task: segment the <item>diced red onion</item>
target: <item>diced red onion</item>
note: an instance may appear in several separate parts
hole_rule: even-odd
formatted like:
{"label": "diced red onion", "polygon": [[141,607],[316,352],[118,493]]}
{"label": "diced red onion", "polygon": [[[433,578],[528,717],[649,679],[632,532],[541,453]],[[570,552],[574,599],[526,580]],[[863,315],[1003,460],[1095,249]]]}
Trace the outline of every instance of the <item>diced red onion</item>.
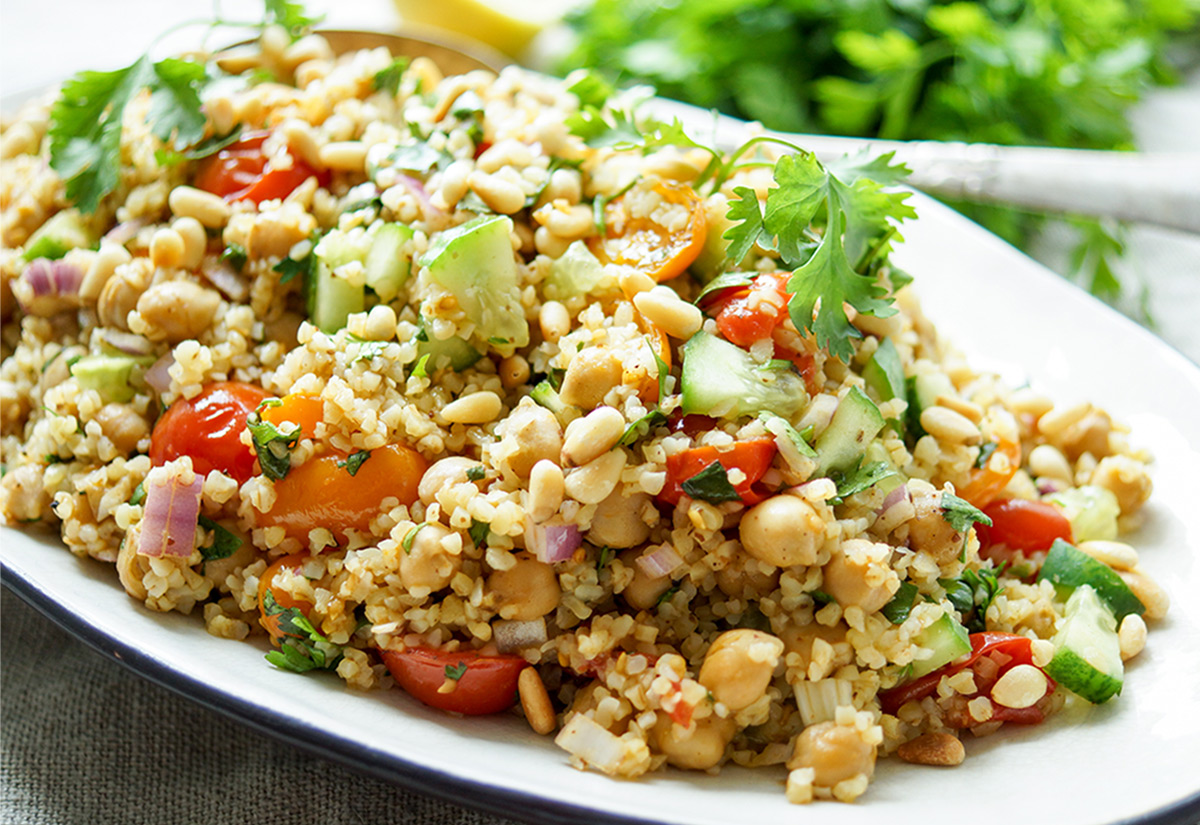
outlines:
{"label": "diced red onion", "polygon": [[550,525],[545,528],[545,548],[543,554],[539,555],[539,560],[551,564],[569,559],[572,555],[582,544],[582,538],[577,525]]}
{"label": "diced red onion", "polygon": [[1042,477],[1037,480],[1037,489],[1040,495],[1051,495],[1067,489],[1067,485],[1065,483],[1053,478]]}
{"label": "diced red onion", "polygon": [[119,223],[105,235],[103,239],[120,245],[124,245],[135,238],[139,231],[147,225],[146,221],[142,219],[137,219]]}
{"label": "diced red onion", "polygon": [[155,472],[144,481],[146,496],[137,553],[151,557],[171,556],[187,558],[193,552],[204,478],[195,474],[191,483],[183,483],[177,474],[167,471],[165,479],[155,477]]}
{"label": "diced red onion", "polygon": [[29,286],[34,298],[45,297],[54,294],[53,283],[51,279],[51,261],[44,258],[38,258],[31,262],[25,269],[22,276]]}
{"label": "diced red onion", "polygon": [[143,336],[137,334],[109,328],[105,328],[101,334],[103,342],[114,349],[127,354],[138,356],[150,355],[154,348],[153,344]]}
{"label": "diced red onion", "polygon": [[679,555],[670,545],[664,544],[649,552],[643,554],[636,559],[636,563],[643,572],[652,579],[660,578],[668,575],[683,563],[683,559]]}
{"label": "diced red onion", "polygon": [[77,295],[83,279],[83,274],[78,267],[61,260],[51,261],[51,278],[55,292],[59,295]]}
{"label": "diced red onion", "polygon": [[173,354],[169,352],[158,359],[144,374],[144,379],[147,385],[160,395],[166,394],[170,386],[170,380],[169,369],[175,362]]}
{"label": "diced red onion", "polygon": [[421,181],[413,177],[403,174],[397,174],[397,181],[405,187],[420,203],[425,217],[427,221],[434,221],[447,218],[447,213],[433,204],[427,191]]}
{"label": "diced red onion", "polygon": [[13,293],[25,312],[45,317],[80,305],[79,290],[84,276],[78,267],[64,261],[38,258],[26,265],[19,278],[12,283]]}
{"label": "diced red onion", "polygon": [[530,621],[497,621],[493,623],[493,638],[499,652],[509,652],[543,644],[548,638],[545,622],[543,618]]}
{"label": "diced red onion", "polygon": [[232,301],[239,302],[244,302],[249,293],[249,285],[245,278],[238,273],[226,263],[220,262],[213,266],[202,268],[201,273],[208,281]]}
{"label": "diced red onion", "polygon": [[892,507],[902,502],[909,501],[910,497],[907,485],[901,484],[894,489],[886,496],[882,505],[876,512],[880,514],[888,510]]}

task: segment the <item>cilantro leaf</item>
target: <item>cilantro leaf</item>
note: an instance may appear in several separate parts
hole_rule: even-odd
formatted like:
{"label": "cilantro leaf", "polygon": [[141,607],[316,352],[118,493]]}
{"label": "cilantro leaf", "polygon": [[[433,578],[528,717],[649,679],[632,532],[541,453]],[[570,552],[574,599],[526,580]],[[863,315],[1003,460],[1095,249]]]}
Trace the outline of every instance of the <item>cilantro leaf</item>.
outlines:
{"label": "cilantro leaf", "polygon": [[490,529],[489,523],[473,519],[471,526],[468,531],[468,535],[472,540],[476,548],[483,546],[487,539]]}
{"label": "cilantro leaf", "polygon": [[153,133],[165,142],[172,139],[176,146],[189,146],[198,142],[204,137],[207,119],[201,107],[200,91],[208,79],[207,70],[204,64],[177,58],[167,58],[152,65],[154,78],[147,84],[151,89],[150,105],[147,116]]}
{"label": "cilantro leaf", "polygon": [[475,465],[467,469],[466,474],[467,479],[471,481],[478,481],[484,479],[486,476],[486,468],[481,464],[479,465]]}
{"label": "cilantro leaf", "polygon": [[662,411],[655,408],[629,425],[615,446],[630,446],[639,439],[647,436],[654,428],[667,423],[668,419]]}
{"label": "cilantro leaf", "polygon": [[333,644],[316,629],[308,618],[296,607],[285,608],[279,605],[269,587],[263,595],[263,617],[275,620],[275,625],[282,635],[279,648],[266,654],[266,660],[277,667],[299,673],[320,669],[334,669],[341,658],[341,648]]}
{"label": "cilantro leaf", "polygon": [[892,624],[901,624],[907,619],[912,609],[914,600],[917,594],[917,588],[915,584],[906,581],[901,583],[898,590],[890,601],[879,610]]}
{"label": "cilantro leaf", "polygon": [[409,66],[409,59],[405,57],[397,57],[386,67],[375,73],[372,79],[372,88],[377,91],[384,91],[393,97],[398,93],[403,74]]}
{"label": "cilantro leaf", "polygon": [[228,558],[242,546],[242,539],[217,522],[201,514],[198,518],[198,524],[213,533],[213,538],[211,546],[200,548],[204,561]]}
{"label": "cilantro leaf", "polygon": [[897,474],[896,470],[883,461],[879,461],[863,464],[861,459],[852,469],[836,480],[838,497],[843,499],[867,489],[882,480]]}
{"label": "cilantro leaf", "polygon": [[565,90],[577,96],[581,106],[599,108],[603,106],[614,91],[613,87],[602,77],[594,71],[586,71]]}
{"label": "cilantro leaf", "polygon": [[659,596],[655,603],[655,608],[671,600],[680,589],[680,585],[676,583],[672,585]]}
{"label": "cilantro leaf", "polygon": [[991,455],[995,452],[999,445],[994,442],[987,442],[980,446],[980,452],[974,464],[974,468],[981,468],[985,467],[990,459]]}
{"label": "cilantro leaf", "polygon": [[[759,419],[764,422],[764,427],[773,435],[786,437],[802,455],[816,460],[817,454],[801,432],[797,431],[788,420],[772,412],[764,411],[759,414]],[[811,432],[811,426],[805,430]]]}
{"label": "cilantro leaf", "polygon": [[809,592],[810,597],[818,604],[825,605],[835,601],[833,597],[824,591],[817,589]]}
{"label": "cilantro leaf", "polygon": [[281,25],[294,40],[321,22],[325,16],[314,17],[306,15],[303,3],[296,0],[264,0],[267,23]]}
{"label": "cilantro leaf", "polygon": [[142,504],[145,500],[146,494],[144,482],[139,482],[137,486],[134,489],[128,502],[130,505],[137,506]]}
{"label": "cilantro leaf", "polygon": [[949,492],[942,492],[941,504],[943,513],[943,519],[951,525],[957,532],[966,532],[975,523],[981,523],[987,526],[992,526],[992,519],[965,500]]}
{"label": "cilantro leaf", "polygon": [[416,378],[424,378],[428,377],[427,365],[431,357],[431,353],[427,353],[421,356],[411,371],[410,376]]}
{"label": "cilantro leaf", "polygon": [[938,579],[939,584],[946,590],[947,598],[963,616],[963,624],[970,633],[986,631],[986,611],[1001,589],[999,580],[1007,565],[1005,564],[998,568],[985,567],[977,571],[965,570],[959,579]]}
{"label": "cilantro leaf", "polygon": [[765,232],[763,210],[754,191],[747,187],[736,187],[733,191],[738,197],[728,203],[727,217],[736,223],[725,232],[723,237],[729,241],[726,253],[727,261],[741,261],[747,255]]}
{"label": "cilantro leaf", "polygon": [[155,151],[156,162],[161,166],[170,166],[190,160],[198,160],[214,154],[238,141],[242,133],[242,124],[237,124],[225,135],[213,135],[201,141],[191,148],[183,151],[178,151],[167,149],[159,149]]}
{"label": "cilantro leaf", "polygon": [[352,477],[355,476],[361,467],[371,456],[371,451],[367,450],[360,450],[353,453],[349,454],[346,460],[337,462],[337,467],[345,469]]}
{"label": "cilantro leaf", "polygon": [[[766,232],[777,239],[777,249],[782,257],[789,262],[800,261],[804,256],[800,245],[808,240],[802,230],[809,226],[818,211],[828,199],[830,176],[813,155],[807,153],[781,156],[775,168],[774,177],[778,187],[769,191],[763,217],[763,225]],[[829,224],[837,228],[831,217]]]}
{"label": "cilantro leaf", "polygon": [[248,258],[248,254],[245,248],[236,243],[230,243],[221,254],[220,260],[227,263],[233,268],[239,272],[243,270]]}
{"label": "cilantro leaf", "polygon": [[729,481],[725,467],[718,461],[714,461],[703,470],[685,481],[681,485],[683,492],[695,499],[716,503],[728,501],[741,501],[740,496]]}
{"label": "cilantro leaf", "polygon": [[699,306],[707,296],[719,291],[748,285],[753,282],[754,276],[750,273],[734,271],[721,274],[706,284],[697,296],[693,303]]}
{"label": "cilantro leaf", "polygon": [[428,522],[422,522],[417,524],[406,533],[401,542],[402,548],[406,554],[411,554],[414,541],[417,535],[424,527],[428,526]]}
{"label": "cilantro leaf", "polygon": [[597,557],[596,566],[597,573],[601,571],[610,564],[617,554],[616,550],[608,546],[600,547]]}
{"label": "cilantro leaf", "polygon": [[299,427],[286,435],[275,424],[261,420],[257,411],[247,415],[246,425],[251,434],[253,444],[264,475],[273,481],[279,481],[286,477],[291,468],[291,451],[298,444],[301,434]]}
{"label": "cilantro leaf", "polygon": [[646,340],[656,365],[659,395],[659,404],[666,398],[666,384],[667,380],[670,376],[670,372],[669,368],[659,355],[657,351],[647,338]]}
{"label": "cilantro leaf", "polygon": [[456,666],[446,665],[444,669],[445,678],[449,680],[456,681],[460,680],[464,676],[468,669],[468,664],[464,661],[460,661]]}

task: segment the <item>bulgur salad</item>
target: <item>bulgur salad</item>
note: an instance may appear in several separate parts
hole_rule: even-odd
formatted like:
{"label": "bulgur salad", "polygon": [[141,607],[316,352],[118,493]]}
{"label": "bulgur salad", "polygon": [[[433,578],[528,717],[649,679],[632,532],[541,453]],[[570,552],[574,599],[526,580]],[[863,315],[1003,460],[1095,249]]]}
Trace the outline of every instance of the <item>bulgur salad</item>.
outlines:
{"label": "bulgur salad", "polygon": [[242,49],[80,75],[3,123],[0,210],[3,333],[0,517],[7,526],[55,528],[70,552],[114,565],[121,587],[150,610],[197,613],[216,637],[270,639],[270,665],[299,673],[328,670],[358,690],[401,688],[430,706],[459,714],[519,713],[577,766],[628,779],[668,766],[710,772],[728,762],[777,772],[791,802],[858,799],[882,756],[935,767],[961,764],[965,738],[1041,722],[1070,702],[1109,702],[1169,600],[1119,535],[1134,529],[1151,490],[1148,462],[1106,412],[1086,403],[1067,406],[974,369],[937,333],[888,253],[912,211],[890,159],[850,159],[831,165],[761,134],[728,154],[703,146],[674,125],[637,116],[638,91],[617,92],[584,70],[562,81],[514,68],[444,77],[433,63],[371,48],[337,55],[325,39],[282,20]]}

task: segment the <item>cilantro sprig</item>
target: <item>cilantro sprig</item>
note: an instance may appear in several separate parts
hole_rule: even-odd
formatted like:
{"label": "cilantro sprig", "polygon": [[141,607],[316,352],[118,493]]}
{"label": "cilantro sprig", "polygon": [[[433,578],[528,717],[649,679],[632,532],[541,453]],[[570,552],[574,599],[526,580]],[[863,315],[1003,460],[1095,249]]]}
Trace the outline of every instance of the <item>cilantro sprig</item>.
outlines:
{"label": "cilantro sprig", "polygon": [[296,607],[284,607],[278,604],[269,587],[263,595],[263,612],[266,619],[273,620],[281,635],[279,648],[268,652],[265,657],[267,661],[279,668],[299,673],[322,669],[335,669],[342,656],[342,650],[318,631],[307,617]]}

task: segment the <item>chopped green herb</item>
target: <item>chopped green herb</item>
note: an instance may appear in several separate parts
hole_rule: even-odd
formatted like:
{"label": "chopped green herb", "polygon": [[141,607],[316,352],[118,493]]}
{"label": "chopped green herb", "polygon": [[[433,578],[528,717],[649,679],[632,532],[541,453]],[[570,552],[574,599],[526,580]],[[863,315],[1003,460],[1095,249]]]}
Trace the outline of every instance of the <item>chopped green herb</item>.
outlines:
{"label": "chopped green herb", "polygon": [[942,492],[941,504],[944,518],[957,532],[966,532],[974,523],[981,523],[987,526],[992,526],[992,520],[980,510],[961,498],[949,492]]}
{"label": "chopped green herb", "polygon": [[220,260],[227,263],[234,269],[241,273],[246,263],[248,258],[247,250],[238,243],[229,243],[222,253]]}
{"label": "chopped green herb", "polygon": [[489,343],[498,346],[502,346],[511,343],[509,339],[501,337],[496,336],[492,336],[487,339]]}
{"label": "chopped green herb", "polygon": [[172,166],[186,161],[202,159],[214,154],[238,141],[241,137],[242,131],[242,124],[237,124],[226,135],[213,135],[203,140],[192,148],[181,151],[166,149],[156,149],[155,154],[156,162],[161,166]]}
{"label": "chopped green herb", "polygon": [[897,474],[896,470],[883,461],[879,461],[863,464],[861,458],[853,469],[841,476],[836,478],[838,497],[843,500],[854,494],[870,488],[882,480]]}
{"label": "chopped green herb", "polygon": [[51,453],[44,456],[44,461],[47,465],[51,465],[60,463],[64,463],[68,460],[61,457],[56,454]]}
{"label": "chopped green herb", "polygon": [[449,665],[445,666],[444,670],[445,678],[449,680],[456,681],[460,680],[464,676],[468,669],[468,664],[461,660],[457,665],[453,666]]}
{"label": "chopped green herb", "polygon": [[670,375],[670,371],[667,365],[660,357],[653,344],[646,337],[646,340],[656,365],[659,394],[659,404],[661,405],[666,398],[666,384],[667,380]]}
{"label": "chopped green herb", "polygon": [[324,19],[324,15],[313,17],[306,14],[304,4],[295,0],[264,0],[268,22],[282,26],[294,40],[298,38],[317,25]]}
{"label": "chopped green herb", "polygon": [[411,554],[414,541],[417,535],[424,527],[428,526],[429,522],[423,522],[416,525],[407,532],[402,540],[402,548],[406,554]]}
{"label": "chopped green herb", "polygon": [[673,584],[659,596],[655,603],[655,608],[671,600],[675,594],[679,592],[680,586],[678,583]]}
{"label": "chopped green herb", "polygon": [[938,579],[939,583],[946,590],[948,599],[963,616],[963,624],[970,633],[986,631],[986,611],[1001,589],[999,580],[1007,566],[1006,562],[998,568],[984,567],[977,572],[972,570],[965,570],[959,579]]}
{"label": "chopped green herb", "polygon": [[902,583],[893,597],[880,611],[892,624],[901,624],[907,619],[912,609],[914,600],[917,594],[917,588],[915,584],[906,581]]}
{"label": "chopped green herb", "polygon": [[412,370],[409,376],[416,378],[428,378],[427,366],[432,354],[427,353],[421,356]]}
{"label": "chopped green herb", "polygon": [[596,569],[598,573],[608,566],[617,555],[617,551],[610,547],[604,546],[599,549],[596,564]]}
{"label": "chopped green herb", "polygon": [[360,450],[348,455],[346,460],[337,462],[337,467],[345,469],[351,476],[355,476],[361,467],[371,456],[371,451],[367,450]]}
{"label": "chopped green herb", "polygon": [[278,604],[268,587],[263,596],[263,613],[268,618],[277,618],[276,627],[283,636],[279,649],[270,651],[265,657],[268,662],[279,668],[299,673],[320,669],[334,669],[342,656],[340,647],[332,643],[315,628],[307,617],[296,607],[285,608]]}
{"label": "chopped green herb", "polygon": [[472,524],[468,531],[469,536],[477,548],[483,546],[486,541],[490,531],[490,526],[488,523],[473,519]]}
{"label": "chopped green herb", "polygon": [[974,464],[975,468],[982,468],[986,466],[991,456],[998,448],[998,444],[994,442],[987,442],[982,445],[978,456]]}
{"label": "chopped green herb", "polygon": [[729,481],[725,467],[718,461],[714,461],[703,470],[685,481],[681,485],[683,492],[695,499],[706,501],[712,503],[719,503],[727,501],[741,501],[740,496]]}
{"label": "chopped green herb", "polygon": [[567,91],[579,97],[581,107],[588,107],[601,108],[615,91],[611,85],[597,72],[588,70],[579,79],[567,87]]}
{"label": "chopped green herb", "polygon": [[613,200],[617,199],[635,185],[640,178],[634,178],[617,192],[611,195],[597,195],[593,201],[593,219],[597,234],[602,237],[607,233],[606,224],[605,213],[607,205]]}
{"label": "chopped green herb", "polygon": [[[803,456],[816,459],[816,452],[809,443],[804,433],[798,432],[787,419],[768,411],[759,413],[759,419],[763,421],[765,428],[776,437],[785,436]],[[811,425],[804,430],[810,435],[813,429]]]}
{"label": "chopped green herb", "polygon": [[478,481],[484,479],[486,476],[486,468],[482,464],[478,465],[475,465],[467,469],[466,474],[467,479],[471,481]]}
{"label": "chopped green herb", "polygon": [[146,494],[144,482],[139,482],[134,489],[128,502],[130,505],[137,506],[141,505],[145,500]]}
{"label": "chopped green herb", "polygon": [[835,601],[833,597],[824,591],[817,589],[809,592],[810,597],[818,604],[825,605]]}
{"label": "chopped green herb", "polygon": [[630,424],[615,446],[630,446],[639,439],[647,436],[654,428],[667,423],[668,419],[666,415],[656,408]]}
{"label": "chopped green herb", "polygon": [[198,518],[198,524],[213,533],[213,538],[211,546],[200,548],[204,560],[208,561],[227,558],[239,549],[243,541],[222,525],[201,514]]}
{"label": "chopped green herb", "polygon": [[273,424],[262,420],[256,410],[247,416],[246,425],[251,434],[252,440],[264,475],[272,481],[279,481],[286,477],[291,468],[291,452],[298,443],[302,432],[298,428],[286,434]]}
{"label": "chopped green herb", "polygon": [[397,57],[385,68],[375,73],[372,80],[372,88],[377,91],[384,91],[393,97],[398,93],[403,74],[409,66],[410,60],[405,57]]}
{"label": "chopped green herb", "polygon": [[741,272],[727,272],[718,276],[704,286],[693,303],[700,305],[706,298],[714,293],[725,290],[749,285],[753,282],[754,274]]}
{"label": "chopped green herb", "polygon": [[377,357],[381,356],[390,342],[363,338],[352,333],[347,333],[346,337],[348,341],[352,342],[358,345],[358,354],[350,363],[369,362]]}
{"label": "chopped green herb", "polygon": [[446,152],[435,149],[425,142],[420,141],[399,146],[390,153],[387,158],[391,165],[401,170],[423,176],[428,174],[435,169],[443,168],[453,161],[453,157]]}

